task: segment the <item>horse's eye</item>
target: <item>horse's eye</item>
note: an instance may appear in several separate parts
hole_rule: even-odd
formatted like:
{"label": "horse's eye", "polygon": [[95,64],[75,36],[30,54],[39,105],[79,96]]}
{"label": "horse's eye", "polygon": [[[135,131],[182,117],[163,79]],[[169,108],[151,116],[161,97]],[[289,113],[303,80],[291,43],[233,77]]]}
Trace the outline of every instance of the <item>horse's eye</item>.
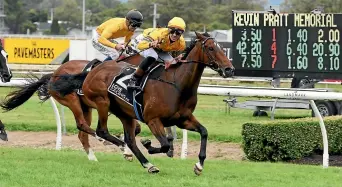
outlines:
{"label": "horse's eye", "polygon": [[214,51],[214,48],[212,47],[207,48],[211,51]]}

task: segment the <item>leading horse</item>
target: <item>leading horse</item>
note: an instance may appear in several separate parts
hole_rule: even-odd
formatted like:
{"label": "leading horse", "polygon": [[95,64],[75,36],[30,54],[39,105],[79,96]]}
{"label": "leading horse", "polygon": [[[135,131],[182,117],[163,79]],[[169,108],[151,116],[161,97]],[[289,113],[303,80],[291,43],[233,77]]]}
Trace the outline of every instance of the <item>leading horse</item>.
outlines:
{"label": "leading horse", "polygon": [[[148,126],[153,134],[161,144],[161,147],[148,147],[150,154],[161,153],[165,153],[170,149],[170,145],[165,134],[164,127],[169,127],[175,125],[180,128],[198,132],[201,137],[201,143],[199,157],[199,162],[195,164],[194,170],[197,175],[202,173],[206,152],[207,139],[208,135],[207,130],[196,118],[193,114],[197,103],[197,90],[205,67],[208,66],[218,72],[221,76],[226,77],[233,76],[234,72],[234,67],[216,41],[208,35],[204,35],[196,32],[196,38],[187,49],[184,57],[186,62],[175,65],[169,69],[160,71],[156,70],[149,70],[152,78],[146,79],[143,89],[143,98],[141,103],[143,111],[140,116],[134,107],[118,96],[109,94],[107,89],[111,87],[113,82],[117,81],[116,77],[119,77],[120,85],[125,86],[122,77],[120,78],[125,72],[130,71],[129,64],[121,63],[112,63],[106,62],[101,64],[96,68],[86,74],[83,73],[75,75],[62,75],[54,82],[50,85],[50,89],[58,93],[62,96],[70,93],[74,90],[82,87],[84,98],[83,100],[87,105],[97,109],[99,117],[99,121],[96,131],[87,126],[81,126],[81,130],[96,137],[98,136],[119,146],[124,144],[109,134],[107,126],[108,112],[112,113],[120,119],[124,128],[124,140],[137,158],[143,167],[147,169],[149,173],[156,173],[160,170],[148,161],[136,145],[135,134],[135,130],[136,126],[135,119],[141,118]],[[152,69],[158,69],[158,64],[157,66]],[[121,89],[117,87],[116,90]]]}

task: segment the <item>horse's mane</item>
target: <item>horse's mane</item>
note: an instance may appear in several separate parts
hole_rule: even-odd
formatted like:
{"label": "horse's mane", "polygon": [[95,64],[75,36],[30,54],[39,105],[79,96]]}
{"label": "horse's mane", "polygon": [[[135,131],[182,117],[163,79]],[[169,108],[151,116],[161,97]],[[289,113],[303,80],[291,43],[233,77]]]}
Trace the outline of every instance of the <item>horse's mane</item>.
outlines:
{"label": "horse's mane", "polygon": [[[186,48],[183,53],[184,53],[182,60],[183,58],[183,60],[186,59],[189,54],[196,44],[197,40],[197,36],[196,36],[192,38],[191,39],[189,46],[187,47]],[[211,37],[209,33],[206,32],[201,35],[208,37]]]}

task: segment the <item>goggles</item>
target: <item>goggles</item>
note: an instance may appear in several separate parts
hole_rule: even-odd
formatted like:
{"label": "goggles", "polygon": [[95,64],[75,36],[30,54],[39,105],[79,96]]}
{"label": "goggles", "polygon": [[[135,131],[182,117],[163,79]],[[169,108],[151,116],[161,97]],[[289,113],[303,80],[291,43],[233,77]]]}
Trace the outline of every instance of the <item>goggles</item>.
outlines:
{"label": "goggles", "polygon": [[179,29],[173,28],[169,28],[171,29],[170,33],[173,34],[180,35],[184,33],[184,31]]}
{"label": "goggles", "polygon": [[132,21],[130,21],[130,26],[134,27],[135,28],[140,27],[142,24],[142,22]]}

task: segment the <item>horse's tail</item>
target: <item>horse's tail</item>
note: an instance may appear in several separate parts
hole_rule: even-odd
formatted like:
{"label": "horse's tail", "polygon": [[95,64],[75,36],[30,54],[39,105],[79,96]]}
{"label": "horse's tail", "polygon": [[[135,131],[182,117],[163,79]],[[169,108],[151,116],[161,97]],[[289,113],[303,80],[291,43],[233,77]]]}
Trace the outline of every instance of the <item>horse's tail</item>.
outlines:
{"label": "horse's tail", "polygon": [[56,76],[60,78],[59,79],[55,81],[50,83],[50,89],[57,92],[58,93],[63,96],[64,96],[73,92],[77,89],[83,88],[82,87],[83,83],[85,79],[88,74],[88,72],[83,72],[81,73],[72,75],[68,74],[67,74]]}
{"label": "horse's tail", "polygon": [[[38,90],[45,90],[39,88],[45,88],[47,84],[52,76],[52,72],[51,74],[47,74],[43,76],[39,79],[36,77],[34,78],[29,78],[25,80],[29,83],[22,87],[18,90],[11,92],[6,96],[5,100],[0,103],[0,107],[5,111],[10,111],[16,108],[24,103],[30,98],[31,98],[34,93]],[[50,96],[46,89],[45,93],[48,99]],[[44,100],[46,99],[41,99]]]}

